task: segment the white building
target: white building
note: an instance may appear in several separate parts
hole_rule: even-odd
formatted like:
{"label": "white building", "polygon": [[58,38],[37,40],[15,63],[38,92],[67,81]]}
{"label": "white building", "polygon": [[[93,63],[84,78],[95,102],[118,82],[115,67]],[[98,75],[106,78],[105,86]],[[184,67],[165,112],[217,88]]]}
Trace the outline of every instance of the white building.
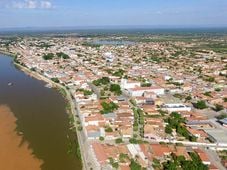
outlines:
{"label": "white building", "polygon": [[162,109],[167,111],[170,112],[176,112],[185,111],[189,111],[187,112],[191,111],[191,107],[187,106],[183,104],[179,103],[180,104],[166,104],[162,105]]}
{"label": "white building", "polygon": [[105,54],[103,55],[106,60],[106,61],[111,62],[113,62],[115,58],[113,54],[110,52],[105,52],[107,53],[103,53]]}
{"label": "white building", "polygon": [[156,87],[138,87],[134,88],[128,89],[129,95],[134,96],[132,97],[143,96],[144,93],[147,92],[152,92],[156,94],[157,95],[164,95],[165,91],[164,88]]}
{"label": "white building", "polygon": [[121,79],[121,88],[126,89],[134,88],[142,86],[141,85],[141,83],[140,82],[132,81],[129,82],[127,79]]}
{"label": "white building", "polygon": [[133,158],[136,158],[134,157],[138,156],[144,161],[147,163],[147,161],[146,157],[142,151],[141,150],[140,146],[137,144],[128,144],[127,147],[129,151]]}

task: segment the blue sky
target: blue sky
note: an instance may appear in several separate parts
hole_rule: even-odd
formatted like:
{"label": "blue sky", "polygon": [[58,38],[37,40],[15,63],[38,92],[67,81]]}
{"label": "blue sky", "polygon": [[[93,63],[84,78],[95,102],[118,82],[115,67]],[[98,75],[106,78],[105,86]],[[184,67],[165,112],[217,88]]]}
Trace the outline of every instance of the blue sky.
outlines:
{"label": "blue sky", "polygon": [[227,0],[0,0],[0,28],[17,27],[71,27],[84,26],[82,27],[91,26],[115,26],[119,25],[130,26],[136,25],[137,26],[143,25],[150,26],[183,26],[187,27],[198,26],[227,26]]}

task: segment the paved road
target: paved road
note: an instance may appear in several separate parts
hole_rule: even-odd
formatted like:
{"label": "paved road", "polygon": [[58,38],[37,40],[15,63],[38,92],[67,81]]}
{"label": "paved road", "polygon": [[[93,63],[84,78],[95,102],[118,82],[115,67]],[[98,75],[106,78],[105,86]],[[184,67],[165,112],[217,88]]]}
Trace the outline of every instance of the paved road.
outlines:
{"label": "paved road", "polygon": [[158,140],[144,139],[150,143],[160,143],[158,142],[169,143],[175,144],[179,143],[177,144],[182,144],[186,146],[199,146],[210,147],[214,147],[223,148],[227,149],[227,143],[205,143],[197,142],[181,141],[174,140],[162,139]]}
{"label": "paved road", "polygon": [[225,169],[221,163],[221,161],[219,157],[215,151],[211,150],[205,149],[205,151],[208,155],[211,162],[220,170],[225,170]]}
{"label": "paved road", "polygon": [[227,132],[227,128],[223,126],[219,123],[218,123],[216,118],[212,118],[214,119],[209,119],[209,121],[213,123],[217,128],[221,129],[226,132]]}
{"label": "paved road", "polygon": [[[207,147],[218,148],[216,147],[220,148],[227,149],[227,143],[204,143],[198,142],[182,141],[173,140],[165,139],[144,139],[144,141],[146,141],[150,143],[151,144],[156,144],[162,142],[162,143],[171,144],[182,144],[186,146],[190,146]],[[129,144],[129,143],[128,139],[123,139],[125,143],[125,144]],[[105,142],[108,143],[110,143],[114,141],[112,140],[107,140],[106,138]]]}
{"label": "paved road", "polygon": [[[91,146],[87,138],[86,137],[84,130],[84,127],[83,130],[78,132],[78,136],[79,136],[81,142],[80,146],[81,148],[81,153],[83,157],[85,166],[84,167],[85,170],[93,169],[94,170],[98,169],[97,161],[95,160],[95,156],[93,152],[92,151]],[[79,118],[81,117],[80,112],[79,106],[77,102],[75,100],[73,104],[76,115],[80,116],[79,117]],[[82,122],[81,119],[80,122]]]}

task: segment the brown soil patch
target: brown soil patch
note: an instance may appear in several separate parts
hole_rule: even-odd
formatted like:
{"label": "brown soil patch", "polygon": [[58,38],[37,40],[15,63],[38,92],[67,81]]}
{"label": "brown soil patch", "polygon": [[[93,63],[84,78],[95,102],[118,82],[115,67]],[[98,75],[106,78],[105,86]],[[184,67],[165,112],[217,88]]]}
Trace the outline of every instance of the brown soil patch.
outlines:
{"label": "brown soil patch", "polygon": [[39,170],[41,169],[42,161],[38,159],[33,155],[32,156],[32,152],[33,151],[28,148],[28,143],[25,142],[21,144],[22,140],[22,136],[18,135],[15,129],[16,129],[16,119],[13,114],[7,106],[0,106],[0,170]]}

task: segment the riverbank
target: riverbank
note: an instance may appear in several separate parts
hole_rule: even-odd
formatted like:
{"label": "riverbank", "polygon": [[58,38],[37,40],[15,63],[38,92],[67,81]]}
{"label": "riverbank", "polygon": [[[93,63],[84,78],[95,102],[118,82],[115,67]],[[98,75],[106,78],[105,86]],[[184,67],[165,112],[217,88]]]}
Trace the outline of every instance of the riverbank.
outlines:
{"label": "riverbank", "polygon": [[[74,119],[74,127],[77,128],[76,120],[78,119],[76,115],[78,115],[75,109],[75,105],[70,93],[64,86],[58,83],[56,83],[40,74],[27,68],[27,67],[21,65],[21,64],[14,62],[14,64],[15,66],[26,74],[37,79],[45,82],[49,84],[51,84],[52,87],[57,88],[64,91],[65,92],[60,94],[67,100],[67,101],[70,107],[66,109],[70,110],[69,111],[68,114],[72,115]],[[79,153],[81,153],[80,160],[81,158],[82,164],[83,169],[86,169],[86,160],[84,155],[83,154],[83,143],[82,139],[81,134],[80,135],[77,129],[76,132],[77,138],[79,145]],[[78,151],[78,148],[77,149]]]}
{"label": "riverbank", "polygon": [[16,170],[14,169],[21,170],[40,170],[43,162],[35,157],[33,154],[33,151],[29,148],[29,144],[27,142],[23,141],[23,137],[19,134],[17,133],[16,128],[17,127],[16,123],[17,119],[15,118],[13,114],[7,106],[0,106],[0,159],[0,169],[5,170]]}
{"label": "riverbank", "polygon": [[0,49],[0,54],[2,54],[10,56],[14,56],[15,54],[12,53],[4,50]]}

